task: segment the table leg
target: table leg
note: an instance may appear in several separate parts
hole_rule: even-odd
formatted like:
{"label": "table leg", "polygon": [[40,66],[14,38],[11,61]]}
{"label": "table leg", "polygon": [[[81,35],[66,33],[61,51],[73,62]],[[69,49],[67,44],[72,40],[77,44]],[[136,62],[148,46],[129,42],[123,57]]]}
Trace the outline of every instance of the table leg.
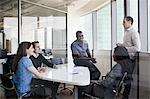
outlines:
{"label": "table leg", "polygon": [[74,88],[73,99],[78,99],[78,86],[74,86]]}

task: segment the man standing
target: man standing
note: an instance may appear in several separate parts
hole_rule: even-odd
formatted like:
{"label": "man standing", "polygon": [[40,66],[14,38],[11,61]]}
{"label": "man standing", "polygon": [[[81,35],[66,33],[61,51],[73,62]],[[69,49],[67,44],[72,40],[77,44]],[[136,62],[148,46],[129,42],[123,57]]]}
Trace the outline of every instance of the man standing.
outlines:
{"label": "man standing", "polygon": [[118,43],[117,46],[123,46],[127,49],[130,56],[130,59],[133,60],[135,59],[135,53],[140,51],[141,48],[141,44],[140,40],[139,33],[133,29],[132,24],[133,26],[133,18],[129,16],[125,16],[123,21],[123,25],[125,30],[123,41],[123,43],[122,44]]}
{"label": "man standing", "polygon": [[74,64],[77,66],[83,66],[88,67],[90,72],[90,76],[91,80],[95,80],[99,79],[101,73],[100,72],[93,63],[96,63],[95,59],[91,57],[91,55],[88,47],[88,43],[83,39],[83,35],[82,31],[77,31],[76,33],[76,37],[77,39],[71,44],[72,56],[74,60]]}

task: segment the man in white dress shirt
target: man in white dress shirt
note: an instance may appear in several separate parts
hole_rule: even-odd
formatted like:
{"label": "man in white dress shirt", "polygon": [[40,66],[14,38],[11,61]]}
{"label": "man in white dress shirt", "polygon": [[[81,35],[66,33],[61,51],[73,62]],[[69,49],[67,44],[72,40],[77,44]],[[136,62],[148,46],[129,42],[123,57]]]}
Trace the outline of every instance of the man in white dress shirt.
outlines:
{"label": "man in white dress shirt", "polygon": [[132,24],[133,26],[133,18],[130,16],[125,16],[123,20],[123,24],[125,31],[122,45],[121,43],[117,43],[117,46],[123,46],[128,50],[130,57],[131,60],[134,60],[135,58],[135,53],[140,51],[141,49],[141,43],[138,31],[136,31],[134,30]]}

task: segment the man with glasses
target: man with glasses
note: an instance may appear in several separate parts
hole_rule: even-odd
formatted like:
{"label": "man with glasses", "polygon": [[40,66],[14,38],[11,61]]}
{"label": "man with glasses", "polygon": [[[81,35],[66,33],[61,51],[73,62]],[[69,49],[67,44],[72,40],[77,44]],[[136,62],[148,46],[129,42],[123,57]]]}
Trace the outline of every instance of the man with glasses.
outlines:
{"label": "man with glasses", "polygon": [[101,73],[100,72],[97,68],[93,63],[96,63],[95,58],[92,58],[89,50],[87,41],[85,41],[83,35],[82,31],[77,31],[76,33],[76,37],[77,39],[71,44],[72,56],[74,60],[74,64],[77,66],[83,66],[88,67],[90,72],[90,76],[91,80],[98,80],[100,76]]}

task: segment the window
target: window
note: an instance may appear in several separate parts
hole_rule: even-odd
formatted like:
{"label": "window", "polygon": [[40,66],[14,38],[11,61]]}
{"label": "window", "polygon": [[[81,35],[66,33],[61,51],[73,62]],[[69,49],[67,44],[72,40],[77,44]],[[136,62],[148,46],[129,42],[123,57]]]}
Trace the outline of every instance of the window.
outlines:
{"label": "window", "polygon": [[129,0],[129,4],[130,4],[129,8],[130,8],[129,14],[132,18],[133,16],[134,21],[133,25],[134,29],[136,29],[137,32],[138,30],[138,0]]}
{"label": "window", "polygon": [[[52,11],[49,9],[47,9],[43,7],[39,6],[31,5],[31,4],[26,2],[22,2],[22,31],[20,37],[21,37],[20,42],[23,41],[31,41],[31,42],[35,40],[39,41],[40,43],[41,48],[43,49],[47,48],[48,49],[66,49],[66,15],[67,14],[63,13],[55,12],[56,15],[53,15],[53,13],[49,13]],[[33,9],[28,9],[28,6],[35,6],[31,8]]]}
{"label": "window", "polygon": [[41,49],[45,49],[45,28],[40,28],[38,29],[37,30],[37,31],[35,35],[37,36],[36,39],[36,41],[39,41]]}
{"label": "window", "polygon": [[35,34],[37,27],[37,17],[32,17],[30,16],[26,17],[28,16],[23,16],[22,19],[22,30],[20,38],[21,36],[20,41],[20,42],[25,41],[31,41],[32,42],[35,38],[34,32]]}
{"label": "window", "polygon": [[13,54],[17,52],[18,44],[18,18],[16,17],[4,17],[4,27],[5,39],[10,41],[10,43],[6,43],[6,46],[9,50],[10,48],[10,53],[14,53]]}
{"label": "window", "polygon": [[111,49],[111,9],[110,5],[108,5],[103,8],[97,11],[97,47],[98,49],[109,50]]}
{"label": "window", "polygon": [[122,43],[123,41],[124,29],[122,24],[124,16],[124,0],[118,0],[116,1],[117,5],[117,43]]}
{"label": "window", "polygon": [[88,42],[90,50],[91,49],[93,48],[93,44],[92,41],[93,43],[92,34],[92,14],[90,14],[92,13],[88,14],[84,16],[83,15],[80,19],[81,26],[79,27],[81,27],[81,31],[82,31],[84,35],[84,39]]}
{"label": "window", "polygon": [[17,52],[18,44],[18,0],[0,0],[0,8],[1,6],[0,13],[1,11],[0,18],[0,32],[3,33],[4,36],[2,44],[0,44],[2,48],[6,49],[8,52],[13,54]]}

